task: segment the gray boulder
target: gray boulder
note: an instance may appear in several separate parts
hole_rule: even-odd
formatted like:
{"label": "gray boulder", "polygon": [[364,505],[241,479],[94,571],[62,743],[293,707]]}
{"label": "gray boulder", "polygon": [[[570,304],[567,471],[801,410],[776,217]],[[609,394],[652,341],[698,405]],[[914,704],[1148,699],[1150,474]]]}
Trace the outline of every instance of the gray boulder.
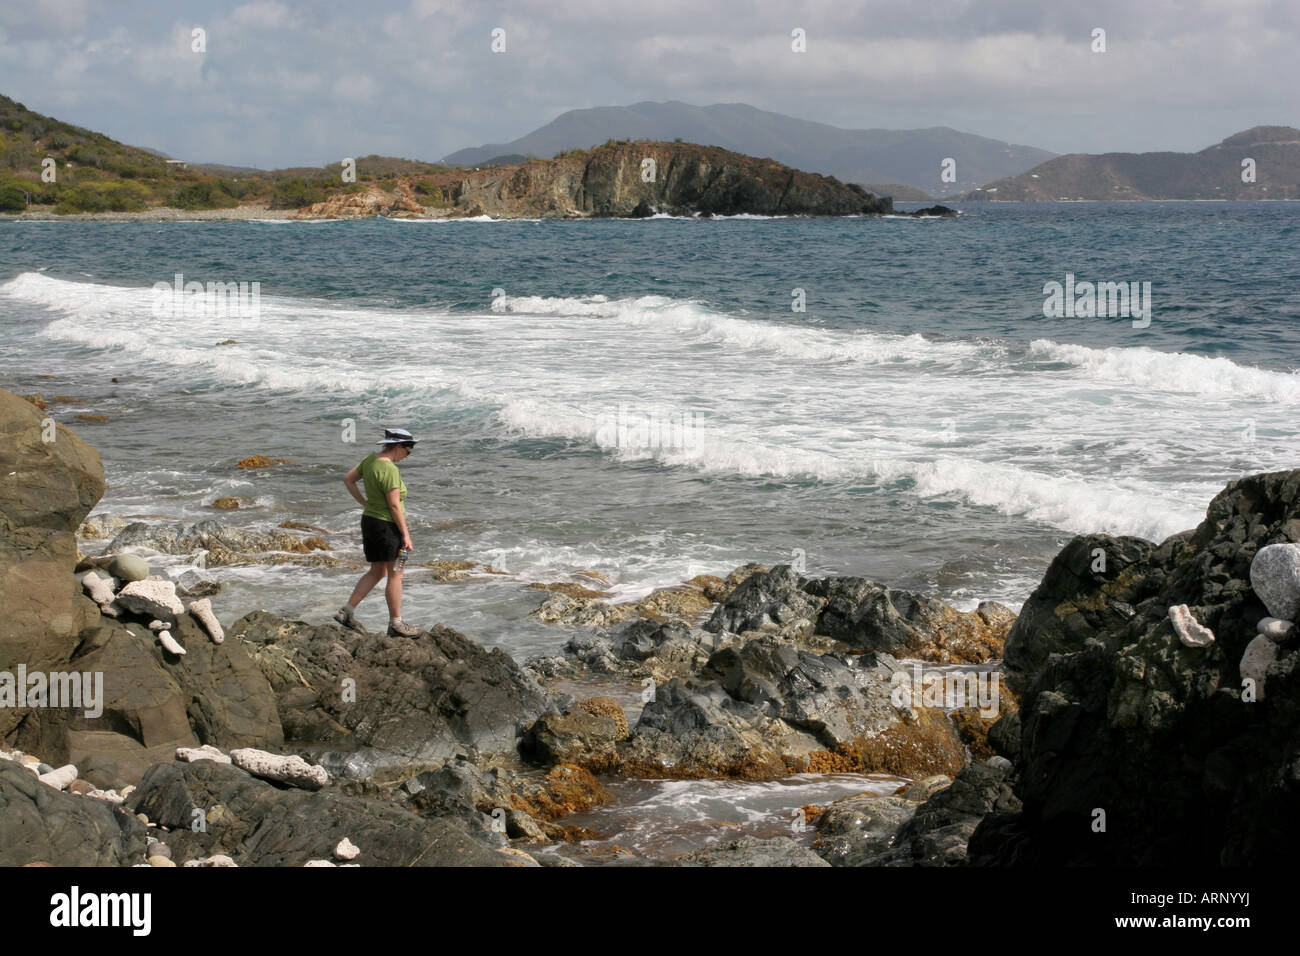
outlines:
{"label": "gray boulder", "polygon": [[172,763],[153,767],[127,801],[128,808],[173,831],[167,836],[176,860],[183,862],[223,852],[241,866],[302,866],[310,859],[330,859],[334,849],[345,836],[363,851],[356,861],[364,866],[506,866],[505,859],[450,820],[420,817],[390,802],[368,797],[346,796],[333,789],[317,791],[282,790],[231,765],[200,761],[192,763]]}
{"label": "gray boulder", "polygon": [[[75,530],[104,493],[103,469],[99,454],[68,428],[49,422],[33,404],[0,388],[0,609],[0,670],[14,671],[21,662],[31,671],[62,670],[87,632],[99,624],[99,607],[84,594],[73,574],[77,559]],[[33,711],[26,708],[0,707],[0,740],[5,737]]]}
{"label": "gray boulder", "polygon": [[1258,550],[1250,566],[1250,578],[1253,589],[1269,611],[1271,617],[1285,621],[1295,621],[1300,615],[1300,544],[1280,543],[1268,545]]}
{"label": "gray boulder", "polygon": [[127,553],[113,555],[108,568],[110,574],[125,583],[144,581],[149,577],[150,573],[149,563],[138,555]]}
{"label": "gray boulder", "polygon": [[791,636],[811,634],[826,600],[806,593],[803,587],[803,579],[787,565],[781,565],[764,572],[754,573],[737,586],[717,608],[704,627],[713,632],[726,631],[735,633],[767,629],[785,629]]}
{"label": "gray boulder", "polygon": [[814,851],[831,865],[849,867],[875,865],[878,858],[889,849],[897,832],[916,812],[918,804],[899,796],[860,794],[837,800],[821,814],[817,821],[817,838],[813,846]]}
{"label": "gray boulder", "polygon": [[551,706],[543,690],[500,648],[489,651],[450,628],[436,626],[418,640],[376,634],[358,635],[332,624],[315,626],[257,611],[243,617],[230,628],[230,637],[243,642],[273,688],[286,737],[300,745],[315,745],[317,761],[335,776],[394,782],[440,766],[462,752],[475,757],[514,754],[521,732]]}
{"label": "gray boulder", "polygon": [[103,674],[102,715],[87,718],[84,710],[46,709],[34,712],[16,734],[17,745],[59,763],[75,762],[92,782],[101,787],[118,789],[137,780],[152,762],[170,761],[176,748],[209,744],[227,750],[241,746],[280,750],[284,740],[272,687],[239,642],[212,643],[195,620],[183,614],[172,631],[189,652],[184,658],[173,658],[157,643],[156,635],[138,623],[106,622],[84,646],[73,666],[76,670]]}
{"label": "gray boulder", "polygon": [[906,777],[955,772],[965,761],[964,750],[951,722],[941,712],[893,705],[891,680],[898,663],[885,654],[844,655],[813,653],[771,635],[716,652],[697,678],[677,678],[656,689],[656,697],[645,705],[631,740],[621,749],[623,774],[647,776],[775,778],[796,772],[833,770],[895,773]]}
{"label": "gray boulder", "polygon": [[578,710],[563,714],[544,713],[529,728],[522,739],[521,750],[525,756],[546,764],[572,763],[596,773],[608,772],[618,764],[617,743],[622,735],[618,724],[610,717],[591,714]]}
{"label": "gray boulder", "polygon": [[102,800],[59,791],[39,781],[33,773],[13,762],[0,760],[0,866],[13,867],[39,862],[68,867],[110,866],[128,866],[144,860],[146,828],[133,814]]}

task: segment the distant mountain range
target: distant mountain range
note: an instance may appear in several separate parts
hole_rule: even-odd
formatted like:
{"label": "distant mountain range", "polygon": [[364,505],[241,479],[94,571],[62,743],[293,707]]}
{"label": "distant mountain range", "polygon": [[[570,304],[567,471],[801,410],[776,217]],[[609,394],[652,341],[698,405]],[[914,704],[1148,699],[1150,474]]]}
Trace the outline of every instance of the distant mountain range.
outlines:
{"label": "distant mountain range", "polygon": [[[721,104],[701,107],[674,101],[661,103],[645,102],[626,107],[601,107],[568,111],[544,126],[516,140],[460,150],[445,157],[443,163],[455,166],[508,165],[530,155],[547,159],[567,150],[588,148],[612,140],[675,140],[721,147],[747,155],[770,158],[798,169],[828,175],[898,198],[920,199],[964,193],[993,181],[1025,172],[1056,155],[1046,150],[1007,143],[943,127],[909,130],[864,129],[852,130],[762,110],[743,104]],[[955,182],[941,180],[942,163],[947,158],[955,159]]]}
{"label": "distant mountain range", "polygon": [[[1072,200],[1224,200],[1300,199],[1300,129],[1278,126],[1260,126],[1236,134],[1197,153],[1152,152],[1142,153],[1073,154],[1058,156],[1026,172],[990,183],[961,197],[968,200],[1015,201]],[[1249,168],[1253,168],[1253,181],[1242,180]]]}

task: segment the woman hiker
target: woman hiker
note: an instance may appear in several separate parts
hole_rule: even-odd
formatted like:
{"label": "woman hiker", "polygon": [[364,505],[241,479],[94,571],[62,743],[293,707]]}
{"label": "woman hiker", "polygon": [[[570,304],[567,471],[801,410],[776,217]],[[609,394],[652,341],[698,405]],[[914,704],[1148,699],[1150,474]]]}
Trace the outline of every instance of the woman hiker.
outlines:
{"label": "woman hiker", "polygon": [[[385,593],[390,617],[387,635],[417,638],[427,633],[401,620],[402,587],[405,557],[413,548],[404,510],[407,489],[396,464],[407,458],[418,440],[404,429],[387,429],[383,440],[376,444],[384,446],[381,452],[369,455],[346,474],[343,480],[351,495],[364,506],[361,522],[364,556],[372,565],[358,582],[349,600],[333,618],[340,624],[356,631],[364,631],[354,615],[357,606],[380,581],[387,577]],[[364,496],[356,486],[363,481],[365,489]]]}

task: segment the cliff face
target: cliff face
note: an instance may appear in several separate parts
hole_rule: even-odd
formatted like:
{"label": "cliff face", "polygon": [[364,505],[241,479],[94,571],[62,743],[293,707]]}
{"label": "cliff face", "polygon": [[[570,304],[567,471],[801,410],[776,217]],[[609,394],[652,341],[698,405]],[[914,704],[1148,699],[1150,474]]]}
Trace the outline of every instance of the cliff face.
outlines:
{"label": "cliff face", "polygon": [[288,218],[294,219],[330,219],[367,218],[381,215],[391,218],[414,218],[423,216],[426,212],[414,199],[409,187],[404,184],[396,192],[391,193],[375,186],[370,187],[361,192],[336,194],[328,199],[302,208]]}
{"label": "cliff face", "polygon": [[[678,143],[632,142],[609,145],[548,160],[532,160],[517,165],[470,171],[459,169],[421,180],[413,193],[412,184],[399,181],[392,196],[376,188],[367,193],[335,196],[299,211],[297,218],[347,217],[394,214],[387,207],[399,209],[397,214],[448,217],[487,215],[497,218],[564,218],[643,217],[659,212],[675,215],[734,215],[739,214],[833,216],[893,213],[892,201],[828,177],[796,170],[771,160],[753,158],[718,148]],[[425,210],[412,199],[417,192],[429,197],[434,207]]]}
{"label": "cliff face", "polygon": [[828,177],[799,171],[770,160],[756,159],[715,147],[671,143],[639,142],[601,147],[591,152],[493,170],[483,170],[457,184],[449,198],[460,208],[478,208],[488,215],[580,218],[644,216],[659,212],[675,215],[734,215],[738,214],[835,216],[892,212],[892,202]]}

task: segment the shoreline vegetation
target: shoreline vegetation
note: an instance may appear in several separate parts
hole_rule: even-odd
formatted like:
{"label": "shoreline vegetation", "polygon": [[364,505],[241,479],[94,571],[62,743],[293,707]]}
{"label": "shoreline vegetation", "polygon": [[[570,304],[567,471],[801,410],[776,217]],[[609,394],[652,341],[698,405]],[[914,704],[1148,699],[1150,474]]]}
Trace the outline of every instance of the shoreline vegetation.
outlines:
{"label": "shoreline vegetation", "polygon": [[[1243,477],[1215,496],[1201,525],[1160,542],[1081,534],[1060,551],[1018,615],[992,602],[968,612],[861,577],[808,577],[787,566],[750,565],[663,589],[634,605],[605,602],[601,576],[543,587],[534,617],[557,627],[557,653],[520,662],[438,622],[417,642],[252,611],[222,626],[220,568],[267,560],[336,567],[323,529],[287,522],[265,535],[210,521],[189,525],[90,515],[106,490],[99,454],[66,425],[49,442],[42,404],[0,389],[0,472],[22,479],[0,484],[0,803],[13,811],[0,816],[0,865],[216,866],[393,865],[572,866],[563,846],[590,864],[866,866],[1045,865],[1239,865],[1283,861],[1296,835],[1290,768],[1300,730],[1300,649],[1292,623],[1300,609],[1300,470]],[[799,774],[888,774],[900,783],[796,809],[794,833],[709,842],[665,861],[605,845],[610,836],[568,819],[611,803],[610,785],[623,780],[771,782]],[[443,561],[426,566],[433,582],[493,569]],[[149,555],[203,555],[207,560],[155,575]],[[1104,806],[1120,839],[1098,838],[1096,808]],[[1191,812],[1202,821],[1195,842],[1181,830]],[[922,676],[923,665],[944,672],[938,689]],[[193,807],[206,808],[205,827],[193,827]]]}

